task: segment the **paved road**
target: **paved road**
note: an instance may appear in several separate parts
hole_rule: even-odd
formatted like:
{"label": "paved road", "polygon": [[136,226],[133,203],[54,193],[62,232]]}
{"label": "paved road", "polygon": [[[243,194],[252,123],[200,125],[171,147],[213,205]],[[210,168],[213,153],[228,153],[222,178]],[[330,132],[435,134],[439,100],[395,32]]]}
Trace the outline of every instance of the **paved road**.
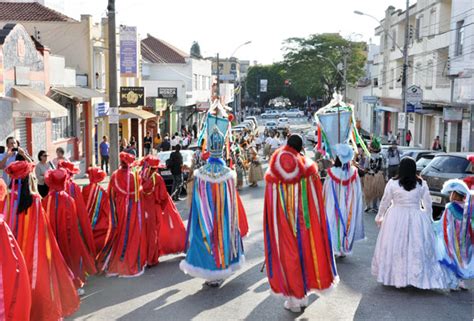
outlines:
{"label": "paved road", "polygon": [[[454,292],[424,291],[413,288],[397,289],[377,284],[369,272],[377,234],[377,229],[373,222],[374,214],[365,214],[365,221],[367,240],[357,243],[353,255],[337,261],[341,281],[336,289],[323,296],[310,295],[310,306],[301,314],[294,314],[284,310],[282,306],[283,300],[270,294],[265,273],[260,272],[264,256],[262,224],[263,198],[263,183],[257,189],[245,188],[241,194],[248,216],[251,233],[244,241],[247,262],[243,269],[231,277],[218,289],[205,287],[200,279],[192,279],[180,271],[178,265],[183,256],[173,256],[165,257],[158,266],[148,269],[141,277],[129,279],[92,277],[86,288],[87,294],[82,300],[81,309],[69,320],[260,320],[439,320],[473,320],[472,291]],[[184,202],[178,202],[178,208],[186,220],[188,211]],[[468,286],[473,289],[473,282],[469,282]]]}

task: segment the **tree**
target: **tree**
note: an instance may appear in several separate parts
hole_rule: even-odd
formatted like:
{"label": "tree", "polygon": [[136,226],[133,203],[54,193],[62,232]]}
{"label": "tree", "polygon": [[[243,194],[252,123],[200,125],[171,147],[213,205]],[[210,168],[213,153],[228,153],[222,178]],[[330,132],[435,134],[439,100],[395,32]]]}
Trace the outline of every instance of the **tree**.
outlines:
{"label": "tree", "polygon": [[[281,96],[283,95],[284,87],[284,83],[283,72],[284,74],[283,64],[276,64],[261,66],[259,65],[250,67],[248,73],[246,80],[247,92],[249,93],[250,97],[259,102],[261,106],[265,106],[270,99]],[[268,80],[267,88],[267,92],[261,92],[260,81],[264,79]]]}
{"label": "tree", "polygon": [[191,57],[198,58],[202,58],[200,47],[199,43],[197,41],[193,41],[193,43],[191,47],[190,52]]}
{"label": "tree", "polygon": [[292,86],[296,92],[296,96],[322,97],[325,102],[330,101],[334,88],[341,92],[344,88],[343,77],[343,70],[338,70],[337,66],[341,66],[345,55],[347,56],[347,79],[348,83],[355,83],[363,74],[363,69],[366,57],[364,53],[366,43],[353,42],[345,39],[338,34],[324,33],[326,34],[313,34],[306,38],[290,38],[285,41],[284,52],[284,63],[287,75],[292,81]]}

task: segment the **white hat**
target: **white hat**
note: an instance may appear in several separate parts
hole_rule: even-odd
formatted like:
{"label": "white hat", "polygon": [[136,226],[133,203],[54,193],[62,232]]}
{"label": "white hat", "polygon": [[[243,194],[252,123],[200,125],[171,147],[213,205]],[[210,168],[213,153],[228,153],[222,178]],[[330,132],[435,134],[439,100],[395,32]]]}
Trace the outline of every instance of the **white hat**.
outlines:
{"label": "white hat", "polygon": [[335,153],[341,162],[341,163],[345,164],[351,162],[354,156],[354,152],[352,148],[349,145],[345,144],[336,144],[334,148]]}
{"label": "white hat", "polygon": [[461,195],[466,196],[470,194],[470,190],[465,182],[459,179],[450,179],[444,183],[443,187],[441,191],[444,194],[448,194],[452,192],[455,192]]}

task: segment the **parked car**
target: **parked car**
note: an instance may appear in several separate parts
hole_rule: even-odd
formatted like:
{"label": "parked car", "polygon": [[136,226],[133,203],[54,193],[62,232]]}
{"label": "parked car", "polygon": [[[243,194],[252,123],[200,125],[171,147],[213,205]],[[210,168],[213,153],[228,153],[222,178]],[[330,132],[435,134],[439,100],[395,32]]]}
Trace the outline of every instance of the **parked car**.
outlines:
{"label": "parked car", "polygon": [[280,114],[278,111],[274,110],[268,110],[260,115],[262,116],[260,117],[265,118],[278,118]]}
{"label": "parked car", "polygon": [[[166,151],[162,152],[159,152],[157,156],[160,160],[160,165],[158,169],[160,174],[163,178],[165,182],[168,191],[171,195],[172,190],[173,178],[170,170],[166,167],[166,162],[170,157],[171,151]],[[186,184],[188,177],[190,171],[192,166],[192,161],[194,152],[191,150],[181,150],[180,152],[183,158],[183,166],[184,164],[183,173],[183,187],[182,192],[186,194]]]}
{"label": "parked car", "polygon": [[422,170],[421,175],[428,185],[433,203],[433,207],[438,208],[437,215],[442,207],[443,209],[448,200],[449,196],[441,193],[442,185],[449,179],[458,178],[463,179],[469,176],[474,176],[473,167],[467,159],[468,154],[467,152],[461,153],[451,153],[437,154],[427,166]]}
{"label": "parked car", "polygon": [[306,141],[313,144],[317,143],[318,139],[317,135],[317,131],[315,129],[311,129],[306,132],[305,137]]}
{"label": "parked car", "polygon": [[276,130],[277,128],[277,123],[274,121],[267,121],[265,125],[265,129],[270,130]]}
{"label": "parked car", "polygon": [[421,155],[416,162],[417,169],[417,173],[420,174],[423,169],[429,164],[438,153],[435,153],[431,152],[433,153],[429,153],[423,154]]}
{"label": "parked car", "polygon": [[256,117],[254,116],[248,116],[243,120],[247,121],[248,120],[252,121],[255,125],[255,128],[258,128],[258,122]]}
{"label": "parked car", "polygon": [[289,128],[289,119],[286,117],[282,117],[278,119],[277,128],[277,129],[282,130]]}
{"label": "parked car", "polygon": [[252,131],[256,130],[257,127],[256,126],[254,122],[250,120],[246,120],[240,124],[244,125]]}
{"label": "parked car", "polygon": [[280,116],[283,117],[298,117],[296,118],[304,117],[304,112],[303,112],[298,109],[291,109],[281,112]]}
{"label": "parked car", "polygon": [[405,149],[401,149],[403,150],[403,154],[402,158],[405,157],[410,157],[414,159],[417,161],[425,155],[432,154],[433,152],[434,151],[428,149],[414,148],[410,148],[412,147]]}

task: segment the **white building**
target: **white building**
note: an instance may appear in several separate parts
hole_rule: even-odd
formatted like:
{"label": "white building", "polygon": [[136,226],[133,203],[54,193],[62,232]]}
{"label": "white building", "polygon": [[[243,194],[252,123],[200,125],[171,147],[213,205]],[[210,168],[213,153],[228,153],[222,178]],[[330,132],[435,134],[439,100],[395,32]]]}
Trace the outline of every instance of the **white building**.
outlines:
{"label": "white building", "polygon": [[449,122],[447,125],[447,147],[453,150],[470,151],[474,151],[474,47],[474,0],[452,0],[452,5],[450,27],[449,67],[448,71],[452,81],[452,95],[451,100],[452,112],[445,115],[445,122],[449,116],[457,118],[458,122]]}
{"label": "white building", "polygon": [[[421,87],[423,94],[422,108],[408,115],[409,123],[409,128],[413,136],[411,146],[430,148],[434,137],[439,135],[443,143],[449,145],[445,123],[443,119],[443,109],[451,106],[451,84],[448,73],[448,59],[451,40],[450,26],[451,14],[451,0],[420,0],[409,8],[409,64],[407,74],[407,86],[415,85]],[[405,11],[397,10],[393,7],[389,7],[381,24],[376,30],[376,35],[380,35],[380,54],[375,57],[374,64],[378,66],[378,75],[373,76],[373,82],[379,84],[374,90],[374,95],[379,97],[379,103],[377,107],[377,124],[380,124],[381,134],[385,135],[390,131],[395,133],[405,125],[398,122],[398,114],[403,112],[401,96],[403,61],[402,47],[404,43],[405,27]]]}
{"label": "white building", "polygon": [[[199,123],[200,119],[199,114],[207,110],[211,97],[211,61],[203,59],[195,58],[164,41],[149,35],[141,41],[142,65],[142,85],[144,86],[148,104],[153,105],[156,98],[166,98],[169,104],[160,122],[160,129],[162,132],[171,133],[178,131],[183,125],[189,127],[195,122]],[[171,93],[167,98],[165,92]]]}

